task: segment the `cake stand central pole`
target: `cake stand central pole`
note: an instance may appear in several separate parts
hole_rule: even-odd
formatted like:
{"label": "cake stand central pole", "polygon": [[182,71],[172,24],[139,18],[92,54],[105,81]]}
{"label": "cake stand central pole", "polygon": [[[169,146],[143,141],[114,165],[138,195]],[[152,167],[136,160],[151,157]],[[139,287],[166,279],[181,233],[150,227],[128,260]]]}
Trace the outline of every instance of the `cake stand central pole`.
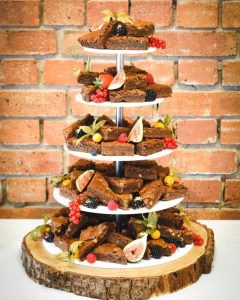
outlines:
{"label": "cake stand central pole", "polygon": [[[119,53],[116,56],[116,64],[117,72],[124,68],[124,55]],[[123,114],[123,108],[121,107],[117,107],[116,110],[116,123],[118,127],[121,126],[122,126]],[[120,161],[116,161],[116,176],[119,177],[122,175],[122,162]],[[122,228],[121,215],[116,215],[117,231],[120,232],[122,231]]]}

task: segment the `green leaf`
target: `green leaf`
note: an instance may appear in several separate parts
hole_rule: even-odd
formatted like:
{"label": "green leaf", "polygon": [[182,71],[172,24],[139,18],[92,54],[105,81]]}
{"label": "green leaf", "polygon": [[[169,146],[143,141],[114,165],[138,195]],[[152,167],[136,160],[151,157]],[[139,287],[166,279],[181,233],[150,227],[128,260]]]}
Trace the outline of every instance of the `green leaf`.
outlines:
{"label": "green leaf", "polygon": [[82,138],[77,139],[76,144],[77,145],[79,145],[80,142],[90,136],[90,134],[87,134],[81,137]]}
{"label": "green leaf", "polygon": [[106,120],[102,120],[100,121],[94,125],[92,125],[92,133],[94,134],[105,124]]}
{"label": "green leaf", "polygon": [[69,179],[70,177],[70,175],[68,174],[62,174],[64,175],[56,176],[51,177],[50,182],[51,185],[56,187],[57,185],[58,187],[58,184],[66,179]]}
{"label": "green leaf", "polygon": [[98,88],[101,87],[101,82],[99,78],[97,77],[96,76],[95,81],[93,81],[94,86]]}
{"label": "green leaf", "polygon": [[56,255],[56,259],[57,258],[63,261],[68,262],[70,261],[70,253],[68,252],[63,252],[61,253]]}
{"label": "green leaf", "polygon": [[81,72],[82,71],[78,68],[76,69],[74,69],[72,70],[74,75],[79,76]]}
{"label": "green leaf", "polygon": [[112,12],[109,10],[105,10],[101,12],[106,16],[102,19],[106,22],[108,22],[112,19],[113,20],[115,20],[115,16],[114,16],[113,12]]}
{"label": "green leaf", "polygon": [[78,247],[82,245],[84,242],[85,241],[75,241],[77,242],[73,242],[69,247],[69,251],[71,254],[75,254],[76,250],[77,252]]}
{"label": "green leaf", "polygon": [[146,232],[146,233],[150,235],[156,230],[154,229],[147,229]]}
{"label": "green leaf", "polygon": [[54,216],[50,215],[48,215],[44,217],[44,224],[48,224],[46,223]]}
{"label": "green leaf", "polygon": [[133,23],[131,16],[130,16],[124,12],[117,12],[115,15],[117,20],[122,22],[125,23]]}
{"label": "green leaf", "polygon": [[34,240],[35,241],[41,236],[41,232],[39,227],[41,226],[39,226],[37,227],[30,232],[30,239]]}
{"label": "green leaf", "polygon": [[166,128],[167,127],[172,123],[172,117],[171,116],[167,114],[164,118],[163,122]]}
{"label": "green leaf", "polygon": [[89,126],[80,126],[79,129],[82,130],[87,134],[92,134],[92,128]]}

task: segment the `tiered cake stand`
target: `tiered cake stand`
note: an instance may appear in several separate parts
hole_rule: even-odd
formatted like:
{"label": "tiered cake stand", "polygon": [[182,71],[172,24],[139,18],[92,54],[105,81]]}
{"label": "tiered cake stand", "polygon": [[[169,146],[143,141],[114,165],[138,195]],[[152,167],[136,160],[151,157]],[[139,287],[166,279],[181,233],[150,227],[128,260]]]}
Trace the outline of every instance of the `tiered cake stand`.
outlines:
{"label": "tiered cake stand", "polygon": [[[162,258],[158,260],[142,261],[124,266],[116,264],[103,262],[97,262],[92,265],[86,262],[72,263],[60,261],[53,255],[58,251],[54,245],[40,241],[32,241],[28,235],[24,238],[22,246],[22,256],[23,264],[29,276],[39,283],[48,287],[52,287],[84,296],[100,299],[138,299],[140,300],[147,299],[154,294],[162,294],[172,292],[182,288],[194,282],[204,273],[210,272],[213,257],[214,247],[213,231],[196,222],[190,222],[191,231],[201,235],[205,243],[201,246],[188,246],[184,249],[179,248],[177,253],[168,258]],[[122,176],[122,161],[133,161],[147,159],[155,159],[170,153],[170,150],[165,150],[146,157],[137,155],[116,157],[97,156],[70,150],[65,146],[64,148],[69,154],[84,158],[109,161],[115,161],[116,165],[116,176]],[[136,210],[130,209],[126,211],[119,209],[115,211],[118,232],[121,231],[121,216],[128,214],[139,214],[162,210],[176,205],[181,202],[184,198],[179,198],[169,201],[160,201],[151,209],[144,208]],[[154,102],[134,103],[113,103],[107,102],[100,104],[83,101],[79,93],[76,98],[79,103],[91,105],[108,106],[116,107],[116,120],[117,126],[121,126],[123,117],[123,109],[129,107],[137,107],[158,104],[163,100],[157,98]],[[124,67],[124,54],[135,54],[135,55],[154,52],[154,47],[147,50],[112,50],[84,48],[85,51],[97,53],[111,54],[116,55],[116,65],[118,71]],[[104,206],[100,206],[95,209],[90,209],[82,205],[80,210],[100,214],[114,214]],[[64,206],[68,206],[69,200],[61,196],[58,189],[54,188],[54,195],[55,199]]]}

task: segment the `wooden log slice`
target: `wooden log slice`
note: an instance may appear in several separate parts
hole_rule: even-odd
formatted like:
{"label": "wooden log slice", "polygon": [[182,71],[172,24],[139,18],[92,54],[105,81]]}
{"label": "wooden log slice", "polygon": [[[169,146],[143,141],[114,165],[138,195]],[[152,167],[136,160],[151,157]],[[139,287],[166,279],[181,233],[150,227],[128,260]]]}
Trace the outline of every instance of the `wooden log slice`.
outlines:
{"label": "wooden log slice", "polygon": [[41,240],[34,241],[29,238],[29,234],[23,239],[22,248],[22,259],[23,265],[29,277],[39,283],[48,287],[59,289],[79,295],[100,299],[140,300],[149,299],[153,294],[157,295],[174,292],[197,281],[201,274],[210,272],[213,259],[214,249],[214,238],[213,231],[205,226],[191,221],[191,230],[204,238],[204,244],[201,246],[195,246],[184,256],[180,258],[162,265],[142,268],[130,269],[118,269],[117,264],[115,269],[103,269],[92,267],[83,266],[61,261],[46,251],[42,244]]}

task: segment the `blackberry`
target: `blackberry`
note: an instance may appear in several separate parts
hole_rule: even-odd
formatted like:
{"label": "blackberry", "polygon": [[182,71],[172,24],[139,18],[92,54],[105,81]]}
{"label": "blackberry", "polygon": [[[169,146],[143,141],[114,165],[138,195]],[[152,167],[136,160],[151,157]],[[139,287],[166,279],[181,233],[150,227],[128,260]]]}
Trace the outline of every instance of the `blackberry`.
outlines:
{"label": "blackberry", "polygon": [[93,149],[91,152],[92,157],[93,156],[97,156],[97,150]]}
{"label": "blackberry", "polygon": [[75,132],[75,137],[80,138],[86,134],[82,129],[79,130],[78,128]]}
{"label": "blackberry", "polygon": [[97,198],[88,198],[85,203],[84,206],[86,206],[86,207],[94,209],[97,208],[98,204],[99,206],[99,202]]}
{"label": "blackberry", "polygon": [[50,231],[51,232],[47,232],[44,236],[44,239],[48,242],[53,242],[54,237],[54,233]]}
{"label": "blackberry", "polygon": [[177,246],[181,248],[184,248],[186,245],[184,241],[178,241]]}
{"label": "blackberry", "polygon": [[127,34],[127,30],[125,25],[123,24],[118,24],[115,29],[114,33],[116,34],[114,35],[121,36],[125,36]]}
{"label": "blackberry", "polygon": [[146,94],[145,101],[147,102],[154,101],[157,97],[157,95],[155,91],[151,89],[147,89],[149,90],[146,90]]}
{"label": "blackberry", "polygon": [[131,207],[134,209],[138,209],[145,206],[145,205],[141,197],[135,197],[131,203]]}
{"label": "blackberry", "polygon": [[156,259],[160,259],[162,256],[162,254],[161,247],[157,246],[151,246],[150,250],[151,252],[151,256]]}

